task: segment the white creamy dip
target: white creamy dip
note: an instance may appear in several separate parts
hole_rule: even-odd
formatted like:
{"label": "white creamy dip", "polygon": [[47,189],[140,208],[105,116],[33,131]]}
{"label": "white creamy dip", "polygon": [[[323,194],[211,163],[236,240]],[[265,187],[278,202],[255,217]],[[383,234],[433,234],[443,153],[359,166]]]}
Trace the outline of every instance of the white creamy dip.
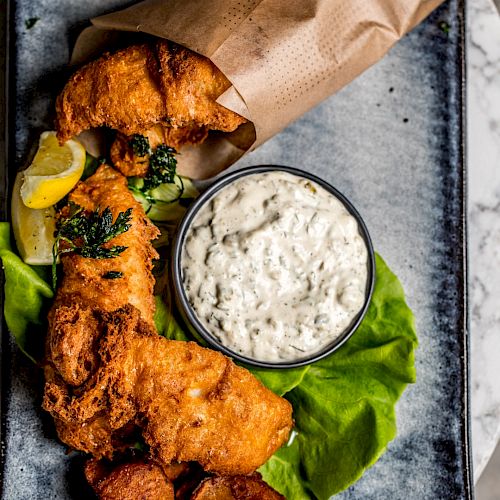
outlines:
{"label": "white creamy dip", "polygon": [[201,323],[228,348],[244,356],[258,360],[275,362],[301,359],[320,351],[345,331],[363,307],[368,277],[368,251],[355,219],[347,210],[341,201],[314,182],[283,171],[273,171],[243,176],[218,192],[196,215],[187,233],[181,259],[184,286],[188,299]]}

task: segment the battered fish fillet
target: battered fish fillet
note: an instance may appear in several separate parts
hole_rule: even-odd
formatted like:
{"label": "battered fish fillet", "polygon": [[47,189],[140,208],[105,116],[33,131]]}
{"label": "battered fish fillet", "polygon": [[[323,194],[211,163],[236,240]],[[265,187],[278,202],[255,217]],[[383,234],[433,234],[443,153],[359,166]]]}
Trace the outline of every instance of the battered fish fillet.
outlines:
{"label": "battered fish fillet", "polygon": [[[153,266],[152,260],[159,257],[150,242],[160,234],[158,230],[146,216],[142,207],[134,198],[128,187],[126,178],[111,167],[102,165],[86,182],[80,182],[70,195],[68,200],[91,212],[99,207],[101,211],[109,206],[114,220],[121,213],[132,207],[130,229],[112,240],[107,246],[121,245],[128,248],[117,257],[108,259],[92,259],[73,254],[67,254],[62,260],[64,276],[57,293],[53,310],[62,304],[82,304],[89,308],[104,311],[111,311],[130,303],[140,310],[144,320],[152,325],[155,307],[153,293],[154,279],[151,273]],[[110,270],[122,272],[122,277],[115,279],[104,278]]]}
{"label": "battered fish fillet", "polygon": [[[98,355],[97,362],[88,370],[85,382],[73,389],[61,378],[48,378],[45,391],[44,408],[53,415],[60,438],[70,446],[87,452],[97,457],[112,457],[118,438],[124,429],[134,426],[142,429],[142,434],[154,459],[165,466],[172,462],[197,461],[208,471],[224,475],[248,474],[258,468],[287,440],[292,424],[291,405],[267,389],[247,370],[237,366],[223,355],[192,342],[170,341],[158,336],[155,330],[140,318],[140,312],[131,305],[114,312],[94,315],[101,336],[93,343]],[[76,321],[72,314],[74,306],[60,306],[54,313],[53,328],[71,329]],[[80,352],[72,352],[73,357],[81,358]],[[84,362],[80,370],[86,371]]]}
{"label": "battered fish fillet", "polygon": [[[113,239],[107,246],[122,245],[128,248],[120,256],[109,259],[92,259],[73,254],[66,254],[62,259],[64,278],[60,284],[53,306],[49,314],[49,333],[46,343],[47,354],[57,372],[63,376],[66,382],[72,385],[78,385],[83,382],[82,359],[74,356],[77,351],[87,364],[95,365],[97,353],[93,347],[94,338],[97,333],[97,324],[93,311],[111,311],[132,303],[141,313],[142,319],[152,326],[155,307],[153,292],[154,280],[152,275],[153,259],[159,257],[150,242],[159,235],[158,229],[147,218],[142,207],[134,198],[128,188],[126,178],[109,166],[101,166],[94,175],[84,182],[80,182],[70,195],[69,200],[90,211],[100,207],[101,211],[109,207],[115,220],[119,213],[131,208],[131,226],[129,230]],[[62,328],[62,324],[54,324],[54,316],[61,306],[71,306],[74,324],[68,329]],[[109,279],[105,278],[110,271],[122,272],[121,278]]]}
{"label": "battered fish fillet", "polygon": [[[165,467],[173,462],[198,461],[206,470],[224,474],[247,474],[263,464],[286,440],[292,425],[291,405],[267,389],[248,371],[235,365],[223,355],[190,342],[170,341],[158,336],[153,321],[154,310],[152,260],[157,256],[149,241],[158,234],[126,187],[126,179],[110,167],[102,166],[92,177],[77,185],[69,199],[88,210],[110,207],[114,217],[132,207],[132,223],[128,231],[110,241],[108,245],[123,245],[128,248],[114,259],[94,259],[68,254],[61,256],[64,277],[49,315],[49,329],[46,342],[45,389],[43,407],[53,415],[59,437],[70,447],[90,453],[97,457],[112,457],[115,452],[130,444],[135,435],[140,431],[156,460]],[[104,277],[110,271],[121,271],[122,277],[109,280]]]}
{"label": "battered fish fillet", "polygon": [[[96,127],[107,126],[126,135],[143,134],[157,124],[175,128],[232,131],[247,120],[215,102],[220,95],[230,87],[230,82],[208,59],[178,45],[165,41],[159,41],[154,43],[130,46],[113,54],[108,54],[84,66],[71,77],[56,101],[56,127],[59,140],[63,142],[85,130]],[[183,133],[186,138],[190,133]]]}

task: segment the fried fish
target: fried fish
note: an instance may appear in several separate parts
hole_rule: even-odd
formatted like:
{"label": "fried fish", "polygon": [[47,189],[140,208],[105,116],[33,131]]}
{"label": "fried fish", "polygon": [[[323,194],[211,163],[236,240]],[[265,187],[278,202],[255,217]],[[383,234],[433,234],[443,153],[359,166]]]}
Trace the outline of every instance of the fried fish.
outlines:
{"label": "fried fish", "polygon": [[[204,142],[209,130],[230,132],[246,121],[243,117],[217,103],[216,99],[232,85],[218,68],[208,59],[171,42],[158,41],[147,44],[134,45],[111,54],[107,54],[81,68],[71,77],[56,101],[56,127],[59,140],[63,142],[90,128],[105,126],[111,128],[128,137],[134,134],[149,135],[160,132],[167,140],[166,144],[178,148],[183,145]],[[127,175],[139,175],[129,164],[125,169],[120,166],[124,163],[123,159],[114,165]]]}
{"label": "fried fish", "polygon": [[[238,366],[221,354],[192,342],[170,341],[158,336],[155,330],[140,318],[140,312],[131,305],[110,313],[94,314],[100,338],[81,342],[82,347],[91,344],[97,353],[97,361],[91,365],[84,382],[72,388],[63,377],[47,377],[44,402],[44,408],[52,414],[61,440],[73,448],[79,449],[98,457],[112,457],[127,429],[140,429],[153,457],[165,466],[175,461],[197,461],[208,471],[230,475],[251,473],[266,461],[287,439],[292,425],[291,405],[267,389],[247,370]],[[58,329],[69,330],[77,324],[80,311],[73,316],[74,306],[61,306],[54,312],[53,331],[57,335]],[[86,359],[78,352],[72,352],[80,359]],[[85,366],[80,366],[80,371],[85,372]]]}

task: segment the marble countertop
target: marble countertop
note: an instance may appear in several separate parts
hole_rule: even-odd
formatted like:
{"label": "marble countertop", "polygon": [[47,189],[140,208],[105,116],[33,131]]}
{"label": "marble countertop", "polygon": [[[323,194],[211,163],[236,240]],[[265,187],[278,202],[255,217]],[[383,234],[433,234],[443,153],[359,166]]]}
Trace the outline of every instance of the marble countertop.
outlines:
{"label": "marble countertop", "polygon": [[500,438],[500,386],[497,382],[500,378],[500,309],[499,305],[500,293],[500,18],[492,0],[469,0],[467,4],[468,38],[467,42],[468,62],[468,153],[469,225],[469,285],[470,303],[472,426],[474,477],[477,481],[492,454]]}
{"label": "marble countertop", "polygon": [[492,0],[470,0],[468,4],[468,149],[468,197],[469,267],[469,299],[471,342],[471,360],[472,432],[474,475],[476,482],[496,447],[500,435],[500,364],[498,360],[500,353],[500,309],[498,302],[500,295],[500,18]]}

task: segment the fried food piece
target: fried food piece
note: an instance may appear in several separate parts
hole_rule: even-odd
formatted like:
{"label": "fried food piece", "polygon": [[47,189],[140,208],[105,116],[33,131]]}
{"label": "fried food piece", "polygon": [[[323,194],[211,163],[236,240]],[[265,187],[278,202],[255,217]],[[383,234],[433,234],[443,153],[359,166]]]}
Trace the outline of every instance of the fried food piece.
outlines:
{"label": "fried food piece", "polygon": [[172,499],[185,500],[284,500],[284,497],[264,482],[261,475],[256,472],[250,475],[200,477],[200,469],[191,467],[188,463],[181,463],[167,467],[167,471],[152,460],[135,458],[126,462],[115,464],[105,460],[90,459],[85,465],[85,475],[87,480],[100,500],[127,500],[131,499],[164,500]]}
{"label": "fried food piece", "polygon": [[[143,320],[152,325],[155,307],[153,294],[154,280],[152,275],[153,259],[159,257],[150,242],[159,235],[159,231],[147,218],[141,205],[134,198],[128,188],[126,178],[109,166],[100,166],[96,173],[85,181],[79,183],[70,195],[68,200],[91,212],[99,207],[101,211],[109,207],[115,220],[120,212],[132,208],[132,217],[129,230],[110,241],[107,246],[121,245],[128,247],[118,257],[106,259],[97,259],[87,258],[74,254],[67,254],[62,259],[64,278],[58,290],[52,311],[64,304],[82,304],[89,310],[112,311],[129,303],[140,309]],[[106,279],[107,274],[111,271],[122,272],[122,277],[115,279]],[[78,334],[66,340],[72,343],[79,342],[83,335]],[[93,329],[95,330],[94,321],[89,317]]]}
{"label": "fried food piece", "polygon": [[[60,438],[70,446],[90,453],[97,457],[112,457],[116,446],[116,436],[125,426],[133,424],[142,428],[143,437],[156,461],[165,466],[175,461],[197,461],[208,471],[229,475],[250,473],[260,466],[286,441],[292,425],[291,405],[267,389],[247,370],[237,366],[220,353],[204,348],[193,342],[170,341],[158,336],[148,323],[142,321],[139,310],[130,305],[111,313],[102,313],[98,329],[101,333],[98,340],[92,340],[99,359],[94,364],[80,367],[81,372],[89,368],[86,382],[71,390],[62,377],[48,377],[43,407],[53,415]],[[52,322],[60,328],[71,328],[72,319],[68,325],[63,325],[64,317],[71,318],[73,306],[59,306]]]}
{"label": "fried food piece", "polygon": [[122,464],[113,468],[96,460],[89,460],[85,466],[85,476],[100,500],[174,500],[174,490],[173,485],[165,475],[160,467],[150,461],[138,460]]}
{"label": "fried food piece", "polygon": [[188,470],[182,475],[174,481],[175,500],[186,500],[190,499],[193,492],[198,486],[208,475],[201,467],[200,465],[194,462],[190,462]]}
{"label": "fried food piece", "polygon": [[56,100],[56,127],[59,140],[63,142],[85,130],[105,125],[128,134],[138,133],[163,119],[167,114],[165,99],[160,91],[155,73],[157,66],[154,53],[148,44],[130,46],[113,54],[106,54],[97,60],[85,65],[72,76]]}
{"label": "fried food piece", "polygon": [[[141,467],[146,464],[151,468],[160,467],[150,459],[143,457],[143,458],[124,456],[118,464],[104,459],[99,460],[94,458],[88,460],[85,465],[85,475],[88,482],[93,487],[108,476],[113,471],[119,466],[124,464],[133,465],[137,464]],[[160,469],[167,480],[173,482],[181,477],[191,473],[192,465],[185,462],[173,463]]]}
{"label": "fried food piece", "polygon": [[[169,127],[158,124],[141,134],[148,138],[151,149],[154,151],[158,145],[165,144],[177,149],[186,144],[198,144],[203,142],[206,138],[208,134],[208,129],[204,127],[189,126],[177,128]],[[138,176],[142,177],[146,175],[149,165],[148,156],[137,156],[129,145],[132,137],[118,133],[116,138],[111,147],[110,154],[113,165],[125,176]]]}
{"label": "fried food piece", "polygon": [[[52,308],[49,314],[49,334],[46,341],[46,354],[56,371],[70,384],[75,386],[83,383],[88,375],[87,365],[92,368],[98,359],[94,346],[98,333],[98,321],[94,311],[112,311],[121,306],[132,304],[140,310],[144,321],[152,326],[155,307],[153,294],[154,280],[152,276],[153,259],[159,257],[150,242],[158,236],[159,231],[147,218],[142,207],[134,198],[128,188],[126,178],[108,166],[101,166],[91,178],[79,183],[68,199],[87,210],[110,207],[114,220],[120,212],[132,208],[130,229],[110,241],[107,245],[122,245],[127,247],[118,257],[107,259],[93,259],[74,254],[66,254],[62,259],[64,278],[59,288]],[[110,271],[122,273],[120,278],[106,279]],[[59,309],[65,305],[71,305],[70,309]],[[96,429],[97,436],[102,433]]]}
{"label": "fried food piece", "polygon": [[280,494],[268,485],[262,479],[262,477],[258,472],[248,476],[237,476],[215,477],[205,479],[193,493],[191,500],[285,500],[285,497]]}
{"label": "fried food piece", "polygon": [[166,42],[160,42],[155,46],[160,70],[159,75],[160,89],[165,97],[169,119],[169,124],[175,127],[183,127],[195,125],[204,126],[212,130],[233,131],[246,120],[240,116],[215,102],[231,85],[227,79],[210,60],[178,45]]}
{"label": "fried food piece", "polygon": [[[163,471],[167,478],[172,482],[176,481],[179,477],[184,476],[190,473],[193,465],[186,462],[173,462],[169,465],[163,467]],[[199,468],[199,466],[196,467]]]}
{"label": "fried food piece", "polygon": [[[109,498],[103,495],[110,485],[129,477],[135,478],[144,475],[143,481],[149,488],[145,489],[148,496],[141,496],[142,491],[133,489],[135,498],[145,498],[149,499],[162,498],[173,498],[165,487],[165,481],[168,487],[172,484],[176,500],[188,500],[194,491],[207,475],[196,462],[174,463],[164,468],[149,458],[130,457],[129,452],[116,463],[105,460],[89,459],[85,465],[85,477],[100,499]],[[117,487],[116,494],[122,494],[121,489]]]}
{"label": "fried food piece", "polygon": [[[100,332],[100,318],[97,312],[112,311],[118,307],[133,304],[138,308],[144,321],[152,326],[155,307],[153,294],[154,280],[152,275],[153,259],[159,257],[150,242],[157,237],[159,231],[147,218],[142,207],[134,198],[128,188],[126,178],[108,166],[101,166],[92,177],[78,184],[70,195],[69,200],[87,210],[91,211],[98,207],[102,209],[109,207],[115,220],[119,213],[131,208],[131,226],[129,230],[110,241],[109,245],[122,245],[128,247],[119,256],[109,259],[92,259],[73,254],[66,254],[61,258],[64,275],[49,315],[49,330],[46,340],[46,357],[48,362],[45,368],[46,385],[56,384],[69,395],[72,389],[84,383],[99,361],[96,345]],[[61,432],[72,432],[74,446],[77,450],[88,447],[88,441],[101,442],[109,438],[109,430],[106,418],[95,418],[84,430],[74,422],[68,424],[68,429],[56,420],[56,428],[61,427]],[[107,280],[106,275],[111,271],[122,273],[121,278]],[[115,446],[110,442],[106,442],[108,446]]]}
{"label": "fried food piece", "polygon": [[[193,130],[208,129],[231,132],[247,120],[215,102],[220,95],[231,86],[227,79],[210,60],[187,49],[167,41],[159,41],[154,43],[130,46],[113,54],[108,54],[84,66],[71,77],[56,101],[56,127],[59,140],[64,142],[85,130],[96,127],[107,126],[126,135],[143,134],[157,124],[175,128],[188,127]],[[189,137],[190,132],[182,134]]]}

